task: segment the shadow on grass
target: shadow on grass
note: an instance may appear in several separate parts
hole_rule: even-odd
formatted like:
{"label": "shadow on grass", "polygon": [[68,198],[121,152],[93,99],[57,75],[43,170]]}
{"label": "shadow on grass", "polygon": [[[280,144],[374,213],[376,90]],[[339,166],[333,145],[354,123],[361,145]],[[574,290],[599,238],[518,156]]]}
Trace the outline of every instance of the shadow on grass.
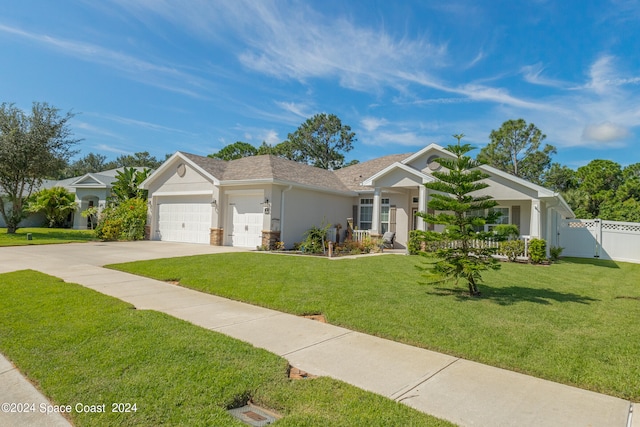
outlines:
{"label": "shadow on grass", "polygon": [[450,288],[438,287],[432,292],[428,292],[429,295],[442,296],[453,296],[461,302],[489,300],[499,305],[505,306],[523,302],[527,302],[545,305],[549,305],[553,302],[568,303],[589,304],[600,300],[572,293],[566,293],[560,292],[550,289],[539,289],[516,286],[501,288],[494,288],[484,285],[480,285],[481,294],[478,298],[469,296],[468,290],[462,287]]}
{"label": "shadow on grass", "polygon": [[591,265],[601,267],[612,268],[619,269],[620,268],[616,262],[611,260],[602,260],[594,258],[570,258],[572,257],[565,258],[563,257],[557,262],[561,264],[565,263],[570,264]]}

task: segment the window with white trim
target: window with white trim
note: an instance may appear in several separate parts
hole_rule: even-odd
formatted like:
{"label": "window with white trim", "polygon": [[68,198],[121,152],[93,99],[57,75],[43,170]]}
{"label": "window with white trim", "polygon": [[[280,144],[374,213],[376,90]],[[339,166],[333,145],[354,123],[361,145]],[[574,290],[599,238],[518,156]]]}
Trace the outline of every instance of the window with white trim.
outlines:
{"label": "window with white trim", "polygon": [[488,210],[489,213],[499,212],[501,215],[495,220],[494,225],[497,225],[510,224],[510,208],[508,207],[494,207]]}
{"label": "window with white trim", "polygon": [[[372,230],[373,208],[373,198],[362,198],[360,201],[359,213],[360,211],[359,222],[359,226],[361,230]],[[381,229],[379,232],[383,233],[389,230],[390,214],[390,198],[381,198],[380,201],[381,204],[380,209],[380,225]]]}
{"label": "window with white trim", "polygon": [[380,225],[381,229],[379,231],[382,235],[389,230],[390,212],[390,202],[389,198],[381,198]]}
{"label": "window with white trim", "polygon": [[370,230],[372,225],[373,202],[373,198],[362,198],[360,200],[360,204],[359,211],[360,209],[359,222],[359,228],[362,230]]}

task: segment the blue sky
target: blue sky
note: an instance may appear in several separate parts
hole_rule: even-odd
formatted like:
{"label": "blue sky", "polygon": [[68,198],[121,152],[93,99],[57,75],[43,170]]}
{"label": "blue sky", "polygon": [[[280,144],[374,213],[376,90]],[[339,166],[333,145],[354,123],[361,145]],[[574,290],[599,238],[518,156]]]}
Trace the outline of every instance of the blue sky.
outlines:
{"label": "blue sky", "polygon": [[640,162],[640,0],[534,0],[360,1],[178,0],[27,0],[4,2],[0,20],[0,102],[11,102],[27,110],[33,101],[43,101],[79,114],[71,122],[81,156],[93,152],[113,157],[145,150],[160,158],[177,150],[206,155],[236,141],[277,144],[315,113],[334,113],[356,133],[358,140],[346,159],[366,160],[390,153],[414,152],[432,142],[444,145],[455,142],[451,135],[464,132],[466,141],[480,148],[488,143],[488,134],[509,119],[522,118],[537,125],[559,151],[553,160],[575,168],[597,158],[614,160],[623,165]]}

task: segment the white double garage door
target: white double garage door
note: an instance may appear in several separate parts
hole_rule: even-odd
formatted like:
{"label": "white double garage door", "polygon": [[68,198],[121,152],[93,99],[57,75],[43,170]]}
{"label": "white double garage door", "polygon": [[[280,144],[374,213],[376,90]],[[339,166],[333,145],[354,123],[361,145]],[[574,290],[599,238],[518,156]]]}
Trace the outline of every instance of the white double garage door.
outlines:
{"label": "white double garage door", "polygon": [[[180,242],[210,244],[210,230],[212,226],[212,217],[214,208],[211,204],[211,196],[186,196],[182,197],[158,197],[157,202],[158,209],[157,240]],[[250,247],[254,248],[262,244],[263,211],[261,203],[262,199],[262,194],[242,194],[238,195],[229,195],[226,210],[225,244],[240,247]]]}

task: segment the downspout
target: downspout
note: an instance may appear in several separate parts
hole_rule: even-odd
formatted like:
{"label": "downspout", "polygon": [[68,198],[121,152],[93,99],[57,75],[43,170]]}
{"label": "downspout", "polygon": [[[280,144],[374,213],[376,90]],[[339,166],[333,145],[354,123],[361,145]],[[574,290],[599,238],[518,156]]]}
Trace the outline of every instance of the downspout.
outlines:
{"label": "downspout", "polygon": [[285,213],[285,209],[284,211],[285,205],[285,195],[284,193],[291,190],[293,186],[294,185],[290,185],[285,189],[281,191],[281,197],[280,218],[280,240],[281,242],[285,242],[284,237],[284,227],[285,221],[284,222]]}

